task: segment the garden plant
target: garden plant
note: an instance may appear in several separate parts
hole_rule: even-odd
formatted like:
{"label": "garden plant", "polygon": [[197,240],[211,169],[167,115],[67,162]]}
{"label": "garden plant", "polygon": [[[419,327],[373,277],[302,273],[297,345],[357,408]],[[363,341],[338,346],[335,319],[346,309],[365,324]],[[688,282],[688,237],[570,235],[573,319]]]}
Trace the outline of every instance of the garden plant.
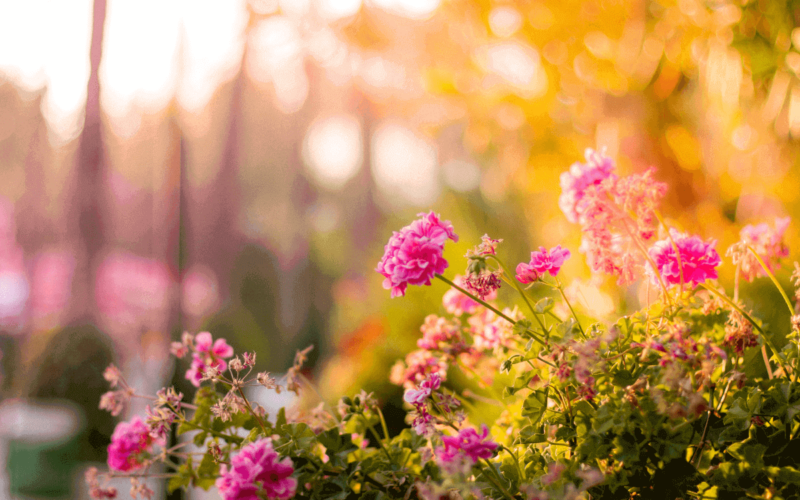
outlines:
{"label": "garden plant", "polygon": [[[513,268],[502,257],[502,241],[486,237],[466,255],[466,271],[448,276],[443,250],[448,240],[458,240],[455,228],[430,211],[392,235],[377,268],[392,296],[401,301],[409,285],[430,285],[436,278],[450,285],[437,312],[426,317],[415,349],[391,369],[391,381],[404,387],[409,427],[391,436],[378,403],[368,392],[342,397],[335,408],[322,404],[304,413],[281,411],[272,416],[246,396],[246,388],[259,385],[275,391],[315,391],[300,371],[309,351],[298,352],[293,367],[280,379],[254,371],[256,353],[235,353],[225,340],[207,333],[187,334],[172,346],[173,355],[193,360],[186,376],[198,390],[192,399],[166,387],[153,396],[138,394],[112,365],[104,374],[112,387],[99,404],[117,416],[131,397],[151,398],[146,414],[118,424],[108,450],[108,474],[90,468],[86,478],[93,499],[117,497],[108,477],[130,477],[133,496],[152,496],[147,477],[166,478],[169,490],[193,486],[217,490],[224,500],[290,499],[576,499],[800,498],[800,388],[797,384],[800,348],[800,315],[775,276],[789,252],[782,239],[789,219],[743,227],[740,241],[724,252],[726,264],[735,267],[734,289],[723,290],[716,281],[722,260],[714,241],[668,227],[658,208],[668,186],[655,180],[656,171],[619,176],[611,158],[588,149],[584,163],[575,163],[561,177],[560,207],[569,222],[581,225],[581,249],[541,248]],[[643,308],[608,322],[597,322],[571,302],[558,273],[563,263],[577,253],[583,254],[593,271],[617,276],[619,286],[644,281]],[[740,284],[768,278],[781,291],[793,331],[775,331],[752,314],[739,298]],[[447,387],[455,372],[474,380],[485,392],[460,391]],[[495,422],[480,422],[474,409],[487,404],[503,408]],[[503,286],[518,294],[515,304],[500,305],[496,293]],[[534,301],[531,288],[547,288],[548,296]],[[797,263],[792,278],[800,283]]]}

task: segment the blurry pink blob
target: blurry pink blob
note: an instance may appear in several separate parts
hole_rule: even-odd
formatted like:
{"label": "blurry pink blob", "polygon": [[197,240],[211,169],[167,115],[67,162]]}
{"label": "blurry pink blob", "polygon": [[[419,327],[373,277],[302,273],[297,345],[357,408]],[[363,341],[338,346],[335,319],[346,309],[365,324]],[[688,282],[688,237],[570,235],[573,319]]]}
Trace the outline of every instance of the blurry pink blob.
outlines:
{"label": "blurry pink blob", "polygon": [[35,257],[32,266],[30,314],[37,328],[44,329],[51,328],[59,324],[60,316],[66,309],[69,303],[71,295],[72,280],[76,265],[75,257],[71,253],[61,250],[50,250],[41,253]]}
{"label": "blurry pink blob", "polygon": [[152,328],[159,328],[159,316],[166,312],[169,306],[169,293],[172,280],[166,265],[160,261],[141,257],[125,251],[114,251],[107,256],[98,268],[95,288],[96,300],[100,312],[116,326],[125,327],[145,326]]}
{"label": "blurry pink blob", "polygon": [[29,294],[29,287],[27,277],[25,273],[22,250],[16,242],[16,225],[14,219],[14,205],[4,197],[0,196],[0,328],[16,331],[24,322],[24,312]]}
{"label": "blurry pink blob", "polygon": [[182,280],[182,307],[187,314],[195,318],[200,318],[214,312],[219,306],[220,302],[220,298],[217,279],[213,271],[202,265],[191,266]]}

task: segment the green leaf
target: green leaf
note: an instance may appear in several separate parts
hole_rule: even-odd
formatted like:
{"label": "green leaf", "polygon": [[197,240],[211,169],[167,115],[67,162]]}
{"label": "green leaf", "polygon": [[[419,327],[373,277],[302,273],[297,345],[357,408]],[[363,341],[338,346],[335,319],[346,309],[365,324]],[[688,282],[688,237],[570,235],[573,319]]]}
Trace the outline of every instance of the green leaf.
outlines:
{"label": "green leaf", "polygon": [[628,370],[624,370],[620,369],[614,371],[612,377],[612,382],[615,386],[622,387],[627,387],[631,385],[636,382],[636,377]]}
{"label": "green leaf", "polygon": [[537,424],[544,414],[547,408],[547,403],[549,391],[549,386],[547,389],[534,391],[526,398],[523,404],[522,416],[530,418],[534,425]]}
{"label": "green leaf", "polygon": [[554,300],[550,297],[546,297],[536,302],[534,306],[534,311],[539,314],[544,314],[551,310],[554,306]]}
{"label": "green leaf", "polygon": [[191,484],[192,478],[192,474],[190,464],[192,463],[190,462],[180,465],[176,473],[177,474],[170,479],[167,485],[167,491],[171,493],[179,489],[185,489]]}

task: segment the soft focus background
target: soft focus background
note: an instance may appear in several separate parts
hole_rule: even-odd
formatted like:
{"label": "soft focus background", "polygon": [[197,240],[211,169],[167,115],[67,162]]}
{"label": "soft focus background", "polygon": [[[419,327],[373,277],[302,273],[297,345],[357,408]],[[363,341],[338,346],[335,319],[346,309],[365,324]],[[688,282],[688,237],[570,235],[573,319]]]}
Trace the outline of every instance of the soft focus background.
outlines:
{"label": "soft focus background", "polygon": [[[389,365],[414,346],[424,315],[441,311],[442,286],[410,289],[406,298],[391,300],[374,268],[392,231],[409,223],[417,212],[433,209],[453,222],[461,240],[447,248],[451,276],[464,272],[463,254],[485,233],[505,240],[499,251],[513,266],[540,245],[566,244],[575,254],[563,270],[582,309],[602,320],[642,304],[644,286],[617,288],[612,279],[593,277],[577,251],[581,234],[558,211],[558,176],[589,147],[604,147],[626,173],[654,166],[670,188],[662,213],[677,227],[717,240],[722,255],[743,224],[798,214],[800,109],[800,3],[795,1],[597,0],[0,0],[0,498],[85,498],[79,472],[89,464],[102,464],[115,419],[97,409],[106,364],[114,361],[141,392],[151,393],[168,383],[190,393],[183,376],[188,366],[169,357],[168,344],[185,330],[225,337],[237,351],[256,350],[259,369],[280,373],[290,366],[295,349],[315,344],[307,374],[327,401],[362,388],[377,393],[394,428],[402,427],[401,389],[388,384]],[[778,330],[788,319],[776,315],[782,299],[765,279],[749,287],[744,301]],[[733,268],[721,267],[721,284],[731,287]],[[789,228],[789,247],[797,249],[799,231]],[[133,405],[123,417],[143,411],[143,406]],[[215,494],[190,493],[191,498],[215,498]]]}

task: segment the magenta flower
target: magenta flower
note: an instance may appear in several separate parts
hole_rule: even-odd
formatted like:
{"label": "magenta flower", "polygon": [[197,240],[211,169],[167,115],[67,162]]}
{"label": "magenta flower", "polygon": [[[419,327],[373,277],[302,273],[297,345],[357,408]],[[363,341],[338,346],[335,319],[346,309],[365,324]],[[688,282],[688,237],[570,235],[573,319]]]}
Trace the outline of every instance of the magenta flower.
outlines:
{"label": "magenta flower", "polygon": [[273,499],[290,499],[296,494],[297,480],[290,476],[294,473],[293,462],[287,457],[280,461],[278,453],[272,448],[271,440],[261,439],[242,448],[239,453],[230,459],[230,466],[222,465],[220,471],[222,476],[217,479],[216,484],[224,500],[260,500],[264,498]]}
{"label": "magenta flower", "polygon": [[153,443],[163,445],[163,440],[155,439],[150,435],[150,429],[139,416],[134,416],[130,422],[120,422],[116,427],[111,439],[111,443],[108,448],[108,465],[110,469],[125,472],[140,468],[143,463],[143,454],[151,451]]}
{"label": "magenta flower", "polygon": [[608,178],[617,178],[613,173],[615,166],[612,159],[591,149],[585,149],[586,164],[575,162],[568,171],[561,174],[560,181],[562,192],[559,198],[559,206],[569,221],[577,224],[581,218],[581,201],[588,187],[598,185]]}
{"label": "magenta flower", "polygon": [[210,353],[219,358],[228,358],[234,355],[233,347],[229,346],[224,338],[219,338],[215,342],[209,332],[199,332],[195,338],[195,348],[197,352]]}
{"label": "magenta flower", "polygon": [[234,353],[233,348],[227,344],[226,340],[221,338],[214,341],[209,332],[202,332],[197,334],[193,339],[185,339],[182,343],[184,347],[192,346],[194,351],[190,368],[186,373],[186,379],[190,381],[195,387],[199,387],[206,369],[213,367],[221,372],[227,369],[227,364],[223,359],[232,357]]}
{"label": "magenta flower", "polygon": [[385,253],[375,269],[385,277],[383,284],[385,289],[391,289],[391,297],[404,296],[407,285],[430,285],[436,273],[440,274],[448,267],[448,263],[442,256],[446,239],[458,240],[449,221],[440,221],[437,215],[432,212],[426,214],[419,214],[420,218],[399,231],[394,233],[385,247]]}
{"label": "magenta flower", "polygon": [[[680,267],[671,240],[667,238],[656,242],[649,250],[649,254],[667,286],[681,284],[681,266],[683,271],[683,282],[696,285],[708,279],[717,279],[716,267],[721,264],[721,258],[714,248],[716,241],[712,240],[706,243],[696,236],[690,236],[671,229],[670,234],[678,249],[681,263]],[[654,283],[658,283],[657,277],[648,263],[647,270]]]}
{"label": "magenta flower", "polygon": [[540,247],[540,250],[532,252],[529,264],[521,263],[516,267],[516,277],[521,283],[526,284],[534,282],[548,272],[553,276],[557,275],[565,261],[570,258],[571,254],[568,249],[562,249],[559,244],[548,252],[545,247]]}
{"label": "magenta flower", "polygon": [[437,451],[440,460],[445,463],[449,463],[461,456],[465,455],[475,464],[480,458],[487,459],[491,457],[498,444],[494,442],[488,437],[489,431],[485,424],[481,426],[482,433],[478,434],[474,428],[468,428],[460,430],[458,436],[443,436],[444,448],[439,448]]}

